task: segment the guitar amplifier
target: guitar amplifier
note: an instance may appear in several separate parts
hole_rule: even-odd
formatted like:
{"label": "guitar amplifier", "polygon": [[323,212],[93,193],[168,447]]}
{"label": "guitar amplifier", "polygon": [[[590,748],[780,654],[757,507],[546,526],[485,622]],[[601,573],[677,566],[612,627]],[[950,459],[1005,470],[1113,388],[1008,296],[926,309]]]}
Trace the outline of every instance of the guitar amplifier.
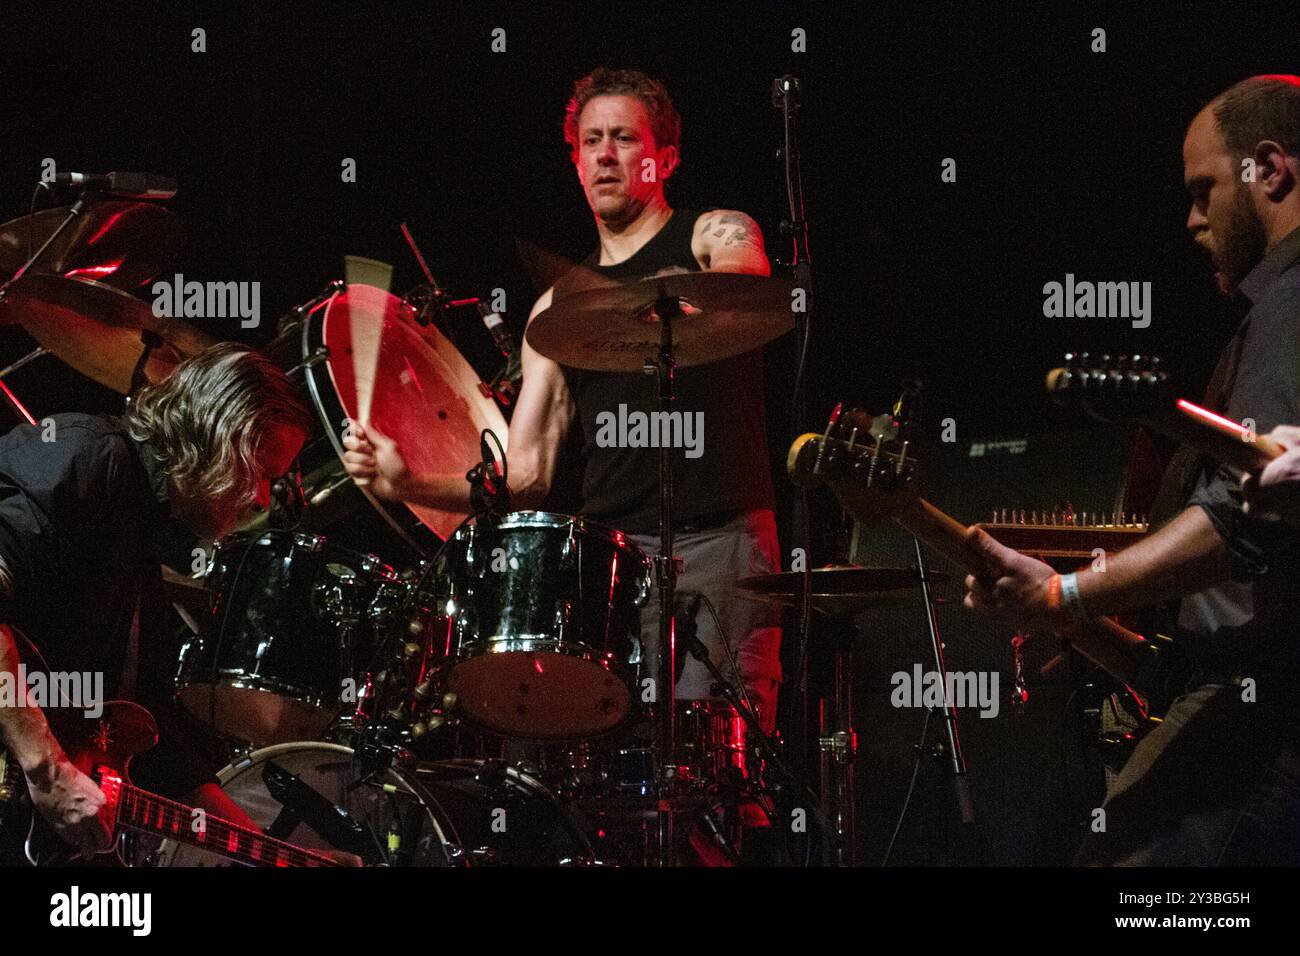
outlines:
{"label": "guitar amplifier", "polygon": [[[1158,464],[1143,434],[1135,429],[1122,433],[1113,428],[1090,428],[1006,437],[992,436],[951,443],[924,441],[916,444],[918,493],[961,522],[1001,525],[1005,531],[993,535],[1027,551],[1036,532],[1040,532],[1045,545],[1055,545],[1068,528],[1086,539],[1074,567],[1086,563],[1094,543],[1112,549],[1140,537],[1159,476]],[[966,570],[923,544],[927,564],[951,576],[934,590],[944,602],[939,609],[940,621],[952,634],[949,665],[956,669],[980,669],[1011,662],[1007,628],[960,609]],[[886,518],[870,525],[854,521],[848,560],[859,565],[915,565],[915,550],[911,535]],[[1040,665],[1058,652],[1054,642],[1037,642],[1026,649],[1033,662]],[[871,653],[895,654],[890,638],[871,642]],[[871,619],[886,612],[872,612]]]}
{"label": "guitar amplifier", "polygon": [[[1062,666],[1041,677],[1039,669],[1061,651],[1057,639],[1038,634],[1023,645],[1020,665],[1029,694],[1022,708],[1011,704],[1017,664],[1011,642],[1013,627],[963,609],[965,570],[922,543],[927,565],[951,576],[933,588],[941,602],[936,612],[948,672],[997,674],[997,716],[982,717],[976,707],[958,707],[958,729],[969,767],[977,814],[978,854],[956,854],[955,808],[943,795],[947,762],[924,757],[918,791],[890,860],[895,863],[1066,864],[1082,836],[1078,823],[1101,799],[1104,780],[1082,745],[1087,735],[1075,693],[1078,674]],[[1109,428],[1086,428],[1009,436],[983,436],[957,443],[915,442],[919,493],[949,515],[967,524],[997,522],[1015,533],[1032,535],[1037,528],[1100,528],[1111,537],[1105,547],[1137,531],[1160,477],[1155,457],[1143,433]],[[898,706],[891,700],[894,674],[934,668],[924,608],[918,604],[864,612],[855,621],[855,726],[860,740],[858,786],[861,864],[878,864],[906,794],[925,710]],[[872,524],[854,524],[849,559],[860,565],[912,566],[916,563],[913,537],[887,518]],[[942,721],[931,715],[926,744],[943,741]]]}

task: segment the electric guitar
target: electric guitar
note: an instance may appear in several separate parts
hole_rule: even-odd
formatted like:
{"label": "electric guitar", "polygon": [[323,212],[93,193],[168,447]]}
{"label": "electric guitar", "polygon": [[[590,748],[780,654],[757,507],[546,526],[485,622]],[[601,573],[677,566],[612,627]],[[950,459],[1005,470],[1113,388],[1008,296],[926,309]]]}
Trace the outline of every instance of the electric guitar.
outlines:
{"label": "electric guitar", "polygon": [[[152,748],[158,737],[157,725],[147,710],[132,702],[112,701],[105,704],[101,716],[91,719],[62,707],[44,710],[56,737],[74,765],[98,783],[107,800],[100,814],[113,833],[112,845],[104,854],[113,854],[123,829],[151,834],[202,849],[247,866],[330,867],[343,865],[327,856],[269,837],[257,830],[236,824],[132,786],[127,774],[131,758]],[[63,842],[32,807],[23,775],[11,755],[0,747],[0,864],[60,865],[73,862],[80,850]]]}
{"label": "electric guitar", "polygon": [[1176,396],[1169,377],[1156,356],[1093,357],[1086,353],[1066,353],[1063,365],[1048,372],[1046,379],[1047,392],[1058,404],[1078,406],[1102,422],[1135,421],[1191,447],[1209,457],[1249,472],[1262,467],[1286,451],[1281,445],[1247,427]]}
{"label": "electric guitar", "polygon": [[[916,462],[909,454],[909,442],[898,440],[898,424],[888,415],[870,416],[857,408],[841,414],[842,406],[837,406],[823,434],[803,434],[790,446],[786,467],[792,481],[801,487],[830,486],[844,508],[855,517],[868,523],[887,517],[980,577],[992,571],[967,538],[971,529],[928,502],[916,492]],[[1124,685],[1131,686],[1145,657],[1155,653],[1155,643],[1105,617],[1081,624],[1066,636],[1078,651]]]}

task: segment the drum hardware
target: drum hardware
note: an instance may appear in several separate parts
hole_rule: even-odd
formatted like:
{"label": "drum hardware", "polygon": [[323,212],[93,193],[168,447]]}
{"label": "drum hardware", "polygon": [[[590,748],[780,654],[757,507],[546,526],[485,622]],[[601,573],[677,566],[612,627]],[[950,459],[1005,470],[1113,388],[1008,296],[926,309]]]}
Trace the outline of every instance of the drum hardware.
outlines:
{"label": "drum hardware", "polygon": [[[277,321],[277,335],[282,335],[295,326],[299,326],[307,316],[330,299],[346,291],[347,285],[344,280],[336,279],[330,281],[321,292],[311,299],[292,308]],[[288,373],[293,374],[294,369]]]}
{"label": "drum hardware", "polygon": [[329,358],[329,352],[328,348],[324,346],[320,346],[308,357],[302,362],[286,370],[286,374],[289,378],[294,379],[300,377],[305,370],[310,369]]}

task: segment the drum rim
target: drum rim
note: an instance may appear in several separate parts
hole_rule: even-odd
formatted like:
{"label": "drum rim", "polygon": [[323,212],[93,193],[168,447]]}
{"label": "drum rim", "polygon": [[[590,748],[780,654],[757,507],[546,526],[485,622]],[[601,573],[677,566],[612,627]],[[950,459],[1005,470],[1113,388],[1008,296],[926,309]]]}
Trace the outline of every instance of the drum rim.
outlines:
{"label": "drum rim", "polygon": [[[617,548],[628,553],[636,560],[650,567],[651,559],[631,538],[627,533],[592,520],[580,514],[576,515],[537,510],[522,510],[509,513],[493,524],[493,528],[507,530],[538,528],[568,529],[571,533],[576,532],[607,540]],[[474,536],[479,526],[477,520],[473,525],[467,526],[456,533],[453,539],[459,541]]]}
{"label": "drum rim", "polygon": [[266,528],[258,530],[233,532],[220,538],[215,544],[213,556],[214,565],[217,554],[242,547],[249,548],[258,545],[274,543],[273,538],[289,537],[294,545],[305,545],[311,552],[326,557],[332,552],[339,553],[360,559],[357,563],[357,570],[372,575],[386,582],[400,582],[400,574],[377,554],[331,543],[327,535],[302,532],[291,529]]}
{"label": "drum rim", "polygon": [[[350,287],[346,285],[302,317],[299,358],[306,363],[303,369],[304,379],[319,421],[341,469],[345,451],[335,423],[325,405],[322,386],[317,381],[317,374],[323,374],[328,378],[330,399],[339,413],[346,413],[333,379],[330,367],[330,356],[324,338],[324,327],[330,308],[339,296],[346,295]],[[418,527],[435,542],[442,541],[441,537],[421,520],[417,514],[404,504],[387,502],[375,497],[366,486],[351,482],[400,539],[420,557],[427,558],[430,554],[429,542],[421,542],[412,531]],[[323,360],[316,364],[305,361],[313,354],[313,339],[324,352]],[[415,521],[415,525],[410,528],[404,527],[394,511]],[[318,373],[318,366],[324,368]]]}

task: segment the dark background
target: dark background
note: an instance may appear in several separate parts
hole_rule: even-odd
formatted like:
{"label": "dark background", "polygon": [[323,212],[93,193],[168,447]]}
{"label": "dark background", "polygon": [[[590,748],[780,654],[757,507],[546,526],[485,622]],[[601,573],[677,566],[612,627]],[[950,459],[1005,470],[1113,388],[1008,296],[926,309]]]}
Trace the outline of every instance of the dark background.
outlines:
{"label": "dark background", "polygon": [[[764,4],[227,3],[216,5],[7,3],[0,20],[2,130],[0,218],[24,215],[45,156],[63,171],[143,170],[176,177],[188,242],[173,267],[188,279],[261,281],[263,327],[244,334],[236,320],[204,326],[213,336],[266,343],[278,316],[340,275],[345,253],[393,262],[398,294],[423,280],[396,227],[406,220],[439,278],[460,295],[508,290],[507,322],[521,333],[535,292],[515,250],[519,238],[576,260],[594,247],[595,231],[561,139],[562,110],[574,80],[599,64],[639,67],[665,80],[683,117],[683,166],[667,188],[673,206],[717,205],[749,211],[763,226],[771,257],[789,258],[778,225],[785,212],[771,78],[790,71],[802,80],[805,104],[800,121],[816,295],[808,427],[840,399],[877,408],[892,400],[904,375],[925,380],[927,433],[953,417],[959,438],[1061,434],[1079,423],[1044,403],[1041,373],[1067,348],[1162,354],[1185,394],[1198,395],[1230,330],[1204,260],[1186,235],[1180,147],[1187,122],[1208,98],[1250,73],[1297,71],[1300,11],[1295,4]],[[1051,686],[1032,734],[1007,714],[970,730],[986,750],[970,754],[983,814],[987,862],[1042,863],[1066,860],[1075,837],[1063,805],[1073,793],[1056,766],[1062,688]],[[873,706],[859,714],[864,843],[874,857],[888,837],[905,791],[922,714]],[[1153,282],[1153,324],[1138,331],[1125,319],[1044,319],[1042,285],[1070,273],[1084,280]],[[1065,450],[1041,486],[1002,479],[947,504],[967,521],[986,517],[989,503],[1031,508],[1071,496],[1072,480],[1113,473],[1122,442],[1092,458]],[[36,416],[61,410],[117,410],[121,400],[46,357],[8,379]],[[785,525],[791,494],[778,466],[794,427],[787,412],[794,353],[788,341],[768,348],[771,440]],[[919,863],[947,859],[938,824],[948,811],[919,801],[895,857]],[[446,329],[484,376],[495,372],[500,358],[471,312]],[[924,657],[924,634],[912,628],[881,667],[904,669]],[[0,360],[13,360],[33,344],[19,328],[0,328]],[[864,702],[878,702],[882,671],[862,676]],[[808,53],[791,53],[791,29],[807,30]],[[506,29],[507,53],[490,52],[492,28]],[[340,182],[342,158],[357,160],[357,182]],[[1032,759],[1010,761],[1007,740],[1033,749]],[[206,29],[207,53],[191,53],[192,28]],[[943,158],[957,159],[957,182],[940,182]],[[1106,29],[1107,52],[1091,53],[1092,28]],[[939,769],[928,764],[919,790],[934,789]],[[832,539],[822,537],[817,562],[832,558]],[[821,509],[818,530],[833,527],[836,515]],[[956,488],[953,475],[936,475],[935,487]],[[944,621],[971,628],[949,607]]]}

